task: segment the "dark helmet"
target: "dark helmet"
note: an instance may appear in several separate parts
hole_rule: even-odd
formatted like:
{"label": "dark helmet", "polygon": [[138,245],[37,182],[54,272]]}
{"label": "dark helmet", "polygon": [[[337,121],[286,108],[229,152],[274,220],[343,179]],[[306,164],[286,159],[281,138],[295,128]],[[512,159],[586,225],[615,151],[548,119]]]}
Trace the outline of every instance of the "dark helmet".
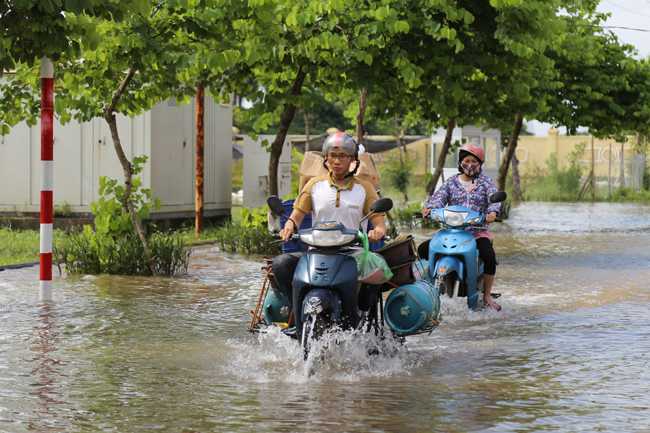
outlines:
{"label": "dark helmet", "polygon": [[343,132],[338,132],[328,136],[323,144],[322,151],[324,157],[334,148],[338,148],[347,152],[351,155],[358,156],[358,146],[355,138],[350,134]]}

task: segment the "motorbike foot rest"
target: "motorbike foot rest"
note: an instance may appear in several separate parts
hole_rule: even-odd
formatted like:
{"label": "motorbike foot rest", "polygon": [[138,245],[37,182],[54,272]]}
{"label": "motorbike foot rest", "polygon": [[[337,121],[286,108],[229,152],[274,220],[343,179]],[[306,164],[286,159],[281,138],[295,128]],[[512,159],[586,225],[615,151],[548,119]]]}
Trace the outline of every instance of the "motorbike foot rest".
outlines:
{"label": "motorbike foot rest", "polygon": [[496,299],[500,297],[502,295],[499,293],[491,293],[491,297],[492,299]]}

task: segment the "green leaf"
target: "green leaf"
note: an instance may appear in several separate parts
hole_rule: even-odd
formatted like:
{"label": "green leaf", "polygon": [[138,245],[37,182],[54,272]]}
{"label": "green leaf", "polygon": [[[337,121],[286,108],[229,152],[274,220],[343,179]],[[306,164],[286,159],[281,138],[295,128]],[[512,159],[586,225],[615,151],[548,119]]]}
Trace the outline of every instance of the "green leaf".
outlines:
{"label": "green leaf", "polygon": [[390,7],[388,6],[382,6],[375,11],[375,18],[379,21],[384,21],[389,15],[390,11]]}

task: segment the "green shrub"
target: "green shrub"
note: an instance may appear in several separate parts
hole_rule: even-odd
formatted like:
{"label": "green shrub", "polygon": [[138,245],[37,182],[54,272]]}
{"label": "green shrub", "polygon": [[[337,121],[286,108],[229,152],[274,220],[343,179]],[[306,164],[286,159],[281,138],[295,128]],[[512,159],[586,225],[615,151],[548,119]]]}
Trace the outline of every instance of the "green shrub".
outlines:
{"label": "green shrub", "polygon": [[[91,212],[96,216],[94,222],[96,230],[104,234],[109,234],[114,237],[135,236],[135,228],[130,214],[124,211],[122,204],[125,192],[124,186],[117,181],[104,176],[99,177],[100,184],[99,191],[100,198],[97,203],[90,203]],[[139,177],[132,177],[132,184],[130,199],[138,221],[148,217],[152,206],[156,209],[162,208],[160,199],[152,198],[152,190],[148,188],[141,188],[142,182]],[[145,156],[134,158],[133,169],[133,175],[139,174],[148,158]]]}
{"label": "green shrub", "polygon": [[207,233],[206,236],[215,239],[216,243],[223,252],[238,252],[248,254],[253,254],[276,255],[282,252],[281,242],[271,243],[275,241],[267,227],[245,227],[231,222],[214,229],[214,233]]}
{"label": "green shrub", "polygon": [[71,214],[71,210],[66,200],[63,200],[60,204],[59,206],[54,206],[53,211],[53,217],[64,218],[69,218]]}
{"label": "green shrub", "polygon": [[391,211],[392,223],[400,228],[409,229],[422,227],[423,228],[433,228],[439,226],[429,218],[415,218],[415,212],[421,211],[423,207],[422,202],[415,202],[415,203],[397,208],[395,208]]}
{"label": "green shrub", "polygon": [[393,188],[401,194],[408,193],[408,189],[412,184],[414,173],[413,173],[416,162],[414,159],[408,159],[404,156],[401,163],[394,150],[391,154],[389,161],[382,165],[380,177],[384,186],[388,186]]}
{"label": "green shrub", "polygon": [[[66,263],[68,274],[84,274],[152,275],[148,257],[136,231],[130,214],[124,211],[122,206],[125,190],[123,185],[118,185],[117,181],[104,177],[100,177],[99,201],[91,204],[91,210],[95,216],[95,229],[87,225],[79,232],[73,232],[54,245],[54,256],[56,262]],[[151,255],[151,262],[158,275],[171,275],[187,272],[191,245],[189,235],[183,232],[153,233],[147,236],[147,241]],[[137,218],[141,220],[149,215],[152,205],[159,209],[161,204],[159,199],[153,199],[151,189],[141,188],[142,184],[140,178],[134,177],[132,181],[132,192],[130,198]],[[135,174],[141,172],[147,156],[134,158],[133,168]]]}
{"label": "green shrub", "polygon": [[618,187],[612,194],[610,198],[611,201],[621,202],[630,201],[635,201],[646,202],[650,201],[650,191],[637,189],[629,188]]}
{"label": "green shrub", "polygon": [[[60,263],[65,263],[68,274],[104,274],[127,275],[141,275],[148,276],[152,275],[148,260],[141,242],[137,236],[131,236],[119,238],[103,235],[86,224],[82,231],[70,233],[53,246],[54,256],[61,272]],[[147,239],[151,254],[153,265],[158,275],[172,275],[186,273],[190,255],[189,236],[183,232],[172,232],[168,233],[155,233],[151,235]]]}
{"label": "green shrub", "polygon": [[236,218],[220,226],[206,228],[202,236],[203,239],[210,239],[214,240],[220,249],[225,252],[237,252],[247,254],[256,254],[275,255],[282,252],[281,243],[274,239],[268,229],[268,206],[266,205],[260,209],[255,208],[242,207]]}

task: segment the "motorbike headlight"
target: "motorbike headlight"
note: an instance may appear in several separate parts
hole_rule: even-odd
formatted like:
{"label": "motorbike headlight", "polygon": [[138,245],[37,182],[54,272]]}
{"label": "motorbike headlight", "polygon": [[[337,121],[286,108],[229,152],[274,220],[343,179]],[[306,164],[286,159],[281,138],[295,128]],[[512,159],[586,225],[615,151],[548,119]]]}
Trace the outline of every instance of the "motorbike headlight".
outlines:
{"label": "motorbike headlight", "polygon": [[324,247],[344,245],[354,240],[355,235],[351,234],[345,234],[339,230],[314,230],[308,234],[301,234],[300,239],[305,243],[312,246],[317,246]]}
{"label": "motorbike headlight", "polygon": [[461,226],[465,223],[465,219],[469,214],[469,212],[457,212],[444,210],[443,213],[446,224],[454,227]]}

